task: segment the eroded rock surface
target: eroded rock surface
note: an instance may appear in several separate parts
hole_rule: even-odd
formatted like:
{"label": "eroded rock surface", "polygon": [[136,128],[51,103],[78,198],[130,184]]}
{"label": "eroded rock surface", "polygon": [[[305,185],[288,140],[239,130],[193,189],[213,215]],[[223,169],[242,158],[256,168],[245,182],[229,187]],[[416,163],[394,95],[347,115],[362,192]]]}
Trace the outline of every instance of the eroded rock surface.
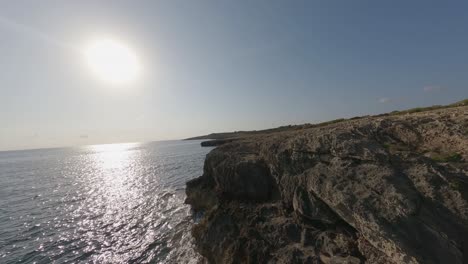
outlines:
{"label": "eroded rock surface", "polygon": [[207,155],[203,175],[187,184],[187,201],[195,210],[205,212],[202,220],[194,226],[193,232],[198,250],[211,263],[463,263],[463,250],[468,244],[468,106],[400,116],[372,117],[314,128],[245,138],[219,146]]}

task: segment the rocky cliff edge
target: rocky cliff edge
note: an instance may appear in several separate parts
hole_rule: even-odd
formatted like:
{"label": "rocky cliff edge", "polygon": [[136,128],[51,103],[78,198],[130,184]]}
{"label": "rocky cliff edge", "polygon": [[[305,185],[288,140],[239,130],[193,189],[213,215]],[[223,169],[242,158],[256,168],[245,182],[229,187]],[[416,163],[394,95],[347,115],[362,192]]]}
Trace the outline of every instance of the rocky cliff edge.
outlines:
{"label": "rocky cliff edge", "polygon": [[463,251],[467,257],[468,235],[468,106],[464,106],[403,115],[363,118],[314,128],[247,137],[219,146],[207,155],[203,175],[187,183],[187,202],[201,218],[192,231],[198,251],[211,263],[455,263],[463,263]]}

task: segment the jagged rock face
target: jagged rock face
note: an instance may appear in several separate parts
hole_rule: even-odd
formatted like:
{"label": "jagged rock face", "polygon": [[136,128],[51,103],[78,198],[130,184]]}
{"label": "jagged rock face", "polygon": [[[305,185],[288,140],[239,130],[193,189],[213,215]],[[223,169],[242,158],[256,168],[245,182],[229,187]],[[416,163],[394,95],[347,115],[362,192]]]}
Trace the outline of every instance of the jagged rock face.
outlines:
{"label": "jagged rock face", "polygon": [[401,116],[377,117],[344,122],[323,127],[245,138],[220,146],[206,156],[204,175],[187,184],[187,202],[196,210],[204,211],[204,217],[193,229],[197,247],[210,263],[463,263],[463,248],[468,248],[468,106]]}

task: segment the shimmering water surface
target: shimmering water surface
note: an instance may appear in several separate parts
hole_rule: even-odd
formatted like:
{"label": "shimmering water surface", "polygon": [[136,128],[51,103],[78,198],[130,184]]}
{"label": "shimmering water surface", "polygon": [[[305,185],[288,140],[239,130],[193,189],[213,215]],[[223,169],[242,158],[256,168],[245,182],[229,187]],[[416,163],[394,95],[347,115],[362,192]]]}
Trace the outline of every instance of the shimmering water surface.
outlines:
{"label": "shimmering water surface", "polygon": [[74,148],[50,149],[0,152],[0,263],[189,263],[195,263],[199,257],[194,251],[190,232],[191,220],[188,206],[183,205],[185,182],[190,179],[201,175],[205,156],[211,148],[200,148],[200,141],[168,141],[164,142],[99,145]]}

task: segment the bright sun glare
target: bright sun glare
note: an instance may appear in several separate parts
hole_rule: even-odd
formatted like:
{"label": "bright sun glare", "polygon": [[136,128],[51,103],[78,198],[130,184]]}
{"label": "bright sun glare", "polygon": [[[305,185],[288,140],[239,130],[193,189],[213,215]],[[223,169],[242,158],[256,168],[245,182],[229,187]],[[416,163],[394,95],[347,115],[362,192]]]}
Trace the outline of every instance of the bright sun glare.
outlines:
{"label": "bright sun glare", "polygon": [[86,62],[99,79],[116,84],[121,84],[136,80],[140,72],[140,67],[137,56],[130,48],[119,42],[108,39],[103,39],[91,43],[86,47],[85,52]]}

